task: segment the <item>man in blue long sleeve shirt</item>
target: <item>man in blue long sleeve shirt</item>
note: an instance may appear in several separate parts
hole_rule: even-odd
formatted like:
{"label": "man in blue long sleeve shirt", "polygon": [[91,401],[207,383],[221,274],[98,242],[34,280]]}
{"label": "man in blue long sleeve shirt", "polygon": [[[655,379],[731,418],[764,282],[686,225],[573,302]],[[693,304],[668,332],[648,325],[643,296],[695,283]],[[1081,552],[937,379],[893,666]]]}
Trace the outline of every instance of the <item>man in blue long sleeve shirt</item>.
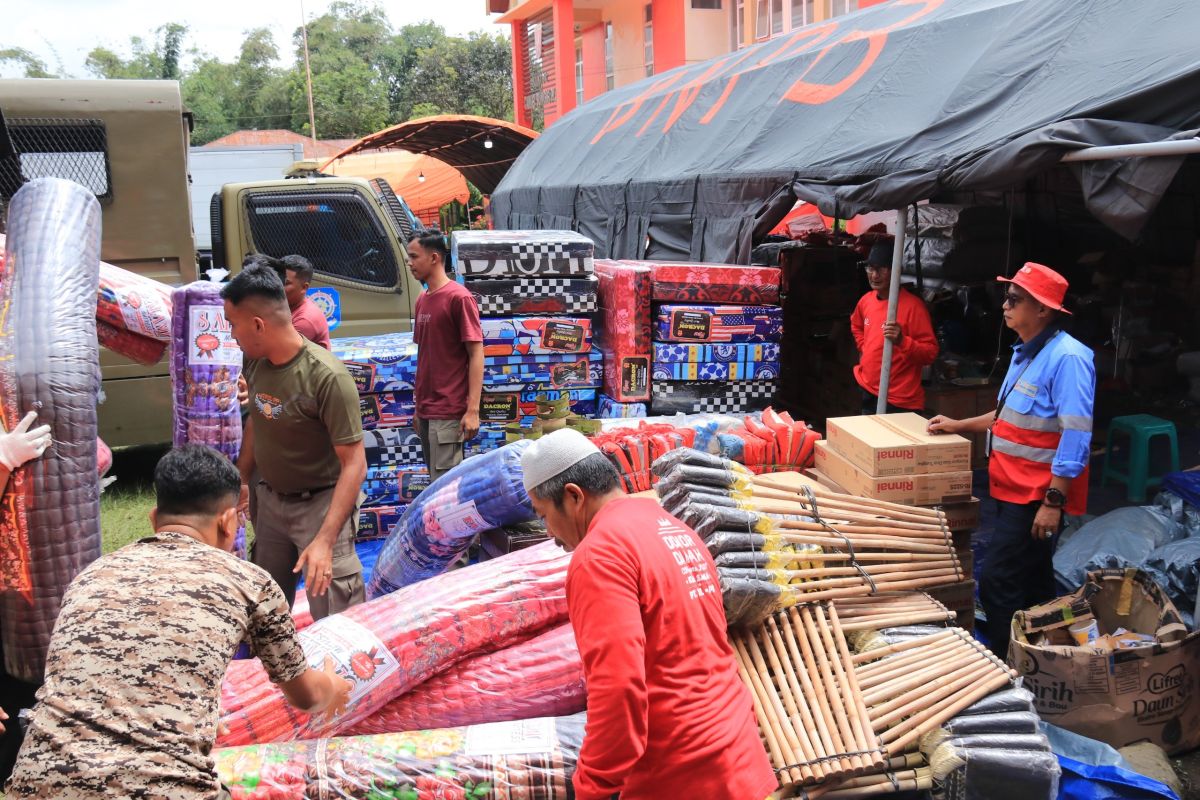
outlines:
{"label": "man in blue long sleeve shirt", "polygon": [[1004,321],[1021,338],[1000,391],[997,411],[962,421],[936,416],[929,423],[930,432],[971,433],[991,430],[989,478],[991,497],[997,501],[997,522],[980,579],[980,598],[988,619],[986,630],[994,651],[1007,653],[1012,613],[1055,597],[1052,561],[1054,537],[1061,528],[1063,513],[1085,513],[1095,385],[1093,352],[1058,327],[1061,316],[1070,313],[1061,305],[1067,289],[1066,279],[1046,266],[1027,262],[1012,279],[997,277],[1010,285],[1004,301]]}

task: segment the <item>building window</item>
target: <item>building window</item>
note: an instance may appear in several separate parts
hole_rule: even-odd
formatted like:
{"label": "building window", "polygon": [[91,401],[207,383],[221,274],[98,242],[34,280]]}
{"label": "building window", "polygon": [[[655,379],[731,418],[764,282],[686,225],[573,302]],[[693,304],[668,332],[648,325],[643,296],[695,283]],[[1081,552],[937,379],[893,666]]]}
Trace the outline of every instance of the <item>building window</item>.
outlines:
{"label": "building window", "polygon": [[740,49],[744,41],[744,24],[745,0],[736,0],[732,8],[733,17],[731,27],[731,43],[730,50],[733,51]]}
{"label": "building window", "polygon": [[858,0],[829,0],[830,16],[832,17],[847,14],[858,10]]}
{"label": "building window", "polygon": [[783,32],[783,0],[756,0],[757,4],[756,15],[756,39],[763,40]]}
{"label": "building window", "polygon": [[581,105],[584,101],[584,83],[583,60],[583,45],[581,37],[577,37],[575,41],[575,74],[576,96],[576,106]]}
{"label": "building window", "polygon": [[814,0],[791,0],[791,16],[789,29],[793,29],[801,27],[805,25],[812,24],[815,20]]}
{"label": "building window", "polygon": [[605,63],[606,90],[612,90],[615,85],[614,56],[613,33],[613,24],[610,22],[606,22],[604,43]]}
{"label": "building window", "polygon": [[644,8],[644,53],[645,75],[647,77],[654,75],[653,42],[653,19],[652,4],[647,3]]}
{"label": "building window", "polygon": [[695,10],[721,10],[723,7],[722,0],[691,0],[691,8]]}

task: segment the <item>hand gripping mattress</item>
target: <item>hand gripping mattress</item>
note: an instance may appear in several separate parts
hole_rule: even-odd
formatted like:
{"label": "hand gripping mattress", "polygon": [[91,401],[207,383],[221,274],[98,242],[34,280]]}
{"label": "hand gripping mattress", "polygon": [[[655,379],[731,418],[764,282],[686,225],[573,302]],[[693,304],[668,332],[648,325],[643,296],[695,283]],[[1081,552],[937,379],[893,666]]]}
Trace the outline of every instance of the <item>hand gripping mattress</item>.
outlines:
{"label": "hand gripping mattress", "polygon": [[336,800],[352,798],[415,800],[568,800],[574,796],[572,782],[584,729],[584,714],[565,717],[545,718],[404,733],[228,748],[213,752],[219,780],[229,788],[233,800]]}
{"label": "hand gripping mattress", "polygon": [[173,442],[177,446],[187,443],[202,444],[216,449],[235,461],[241,446],[242,426],[236,386],[241,372],[242,353],[232,336],[230,326],[224,315],[220,284],[209,281],[198,281],[175,289],[173,300],[171,374],[173,394]]}
{"label": "hand gripping mattress", "polygon": [[46,652],[64,590],[75,575],[101,554],[96,413],[100,387],[95,300],[98,283],[101,213],[96,197],[76,183],[45,177],[26,184],[14,195],[8,210],[7,253],[0,279],[0,392],[4,427],[11,430],[28,411],[38,411],[38,423],[51,425],[53,443],[43,455],[11,474],[5,500],[0,506],[0,579],[4,586],[0,608],[5,670],[14,679],[35,683],[42,680]]}
{"label": "hand gripping mattress", "polygon": [[517,441],[493,452],[465,460],[432,483],[409,507],[389,538],[367,592],[368,597],[374,598],[441,573],[466,549],[477,534],[485,530],[534,519],[536,515],[523,486],[520,458],[529,441]]}
{"label": "hand gripping mattress", "polygon": [[502,649],[466,660],[394,700],[347,731],[347,735],[369,735],[571,714],[586,710],[586,697],[581,660],[570,623],[554,627],[536,636]]}
{"label": "hand gripping mattress", "polygon": [[522,231],[500,230],[454,231],[451,236],[451,259],[454,271],[467,279],[478,277],[561,277],[588,276],[592,274],[594,246],[590,239],[573,231],[538,230]]}
{"label": "hand gripping mattress", "polygon": [[[565,577],[569,556],[551,542],[470,567],[469,578],[459,571],[434,577],[330,616],[306,628],[298,636],[310,664],[319,667],[329,658],[338,672],[353,684],[347,709],[332,721],[311,717],[290,707],[257,660],[233,662],[229,667],[221,691],[221,719],[228,731],[217,740],[223,746],[338,735],[369,716],[392,700],[469,657],[525,639],[535,632],[566,621]],[[380,558],[373,579],[383,566]]]}

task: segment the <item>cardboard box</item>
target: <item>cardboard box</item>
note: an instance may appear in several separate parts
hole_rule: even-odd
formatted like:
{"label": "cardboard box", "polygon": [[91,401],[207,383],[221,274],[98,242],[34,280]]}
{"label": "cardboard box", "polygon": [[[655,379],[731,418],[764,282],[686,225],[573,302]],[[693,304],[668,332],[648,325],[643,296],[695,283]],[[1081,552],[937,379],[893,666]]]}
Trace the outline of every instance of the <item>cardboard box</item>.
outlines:
{"label": "cardboard box", "polygon": [[969,470],[963,471],[883,477],[872,476],[835,451],[827,441],[817,441],[815,451],[815,468],[845,489],[847,493],[911,505],[930,505],[970,500],[972,485],[972,474]]}
{"label": "cardboard box", "polygon": [[975,605],[976,583],[972,578],[943,586],[927,587],[922,590],[931,597],[944,605],[949,610],[955,613],[957,626],[970,632],[974,632],[975,620]]}
{"label": "cardboard box", "polygon": [[981,500],[972,496],[968,501],[941,504],[940,507],[946,516],[947,527],[953,533],[974,531],[979,525],[981,506]]}
{"label": "cardboard box", "polygon": [[958,435],[931,435],[926,432],[927,420],[916,413],[893,414],[831,418],[827,420],[827,440],[832,448],[870,475],[879,477],[955,472],[971,469],[971,442]]}
{"label": "cardboard box", "polygon": [[[1200,631],[1188,634],[1175,608],[1150,577],[1139,570],[1103,570],[1090,573],[1084,586],[1071,595],[1014,615],[1008,658],[1023,678],[1024,686],[1034,694],[1037,713],[1048,722],[1119,748],[1140,741],[1151,741],[1172,755],[1200,746],[1200,692],[1196,691],[1200,672]],[[1157,641],[1141,646],[1117,649],[1075,645],[1068,630],[1070,624],[1088,611],[1096,618],[1101,635],[1113,633],[1119,627],[1138,634],[1153,634]]]}

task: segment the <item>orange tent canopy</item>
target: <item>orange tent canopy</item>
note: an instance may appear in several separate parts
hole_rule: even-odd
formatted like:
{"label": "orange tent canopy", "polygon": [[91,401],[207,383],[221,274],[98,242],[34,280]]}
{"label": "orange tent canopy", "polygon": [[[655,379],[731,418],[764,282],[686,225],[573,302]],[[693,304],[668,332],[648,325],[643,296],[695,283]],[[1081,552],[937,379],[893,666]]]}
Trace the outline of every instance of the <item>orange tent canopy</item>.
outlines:
{"label": "orange tent canopy", "polygon": [[422,212],[435,212],[447,203],[456,200],[465,204],[470,198],[466,180],[458,170],[435,158],[408,152],[394,151],[368,151],[333,159],[324,167],[323,172],[344,177],[384,178],[394,192],[402,197],[415,214],[422,217]]}

